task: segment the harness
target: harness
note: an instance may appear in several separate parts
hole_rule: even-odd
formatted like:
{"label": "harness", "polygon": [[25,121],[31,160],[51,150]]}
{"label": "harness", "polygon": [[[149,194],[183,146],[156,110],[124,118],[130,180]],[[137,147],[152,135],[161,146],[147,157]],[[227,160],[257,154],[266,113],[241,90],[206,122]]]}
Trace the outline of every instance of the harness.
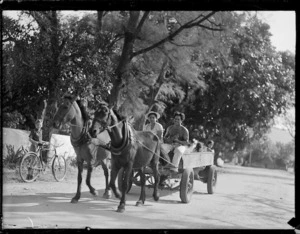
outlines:
{"label": "harness", "polygon": [[[129,125],[127,121],[124,121],[124,138],[122,143],[121,146],[117,147],[114,147],[111,143],[110,151],[115,155],[121,155],[121,152],[128,149],[128,148],[132,146],[132,145],[136,140],[132,127]],[[120,121],[119,123],[121,123]]]}
{"label": "harness", "polygon": [[87,120],[84,124],[82,131],[79,137],[78,138],[74,138],[72,135],[72,133],[70,137],[72,146],[74,147],[78,147],[89,142],[91,138],[91,137],[88,131],[89,125],[88,126],[88,122]]}
{"label": "harness", "polygon": [[[158,155],[136,138],[135,136],[133,127],[129,124],[127,120],[122,120],[111,126],[105,126],[105,130],[109,131],[110,133],[111,129],[124,122],[124,138],[122,143],[120,147],[114,147],[111,143],[110,145],[110,149],[107,150],[109,150],[115,155],[121,155],[122,151],[126,150],[130,147],[131,147],[134,142],[136,142],[142,146],[144,148],[148,150],[159,157],[160,158],[165,161],[168,162],[168,161],[159,155]],[[111,117],[111,116],[110,112],[108,118]],[[97,120],[99,122],[103,122],[101,121]],[[172,164],[171,162],[168,163]],[[101,147],[105,148],[102,146],[101,146]]]}

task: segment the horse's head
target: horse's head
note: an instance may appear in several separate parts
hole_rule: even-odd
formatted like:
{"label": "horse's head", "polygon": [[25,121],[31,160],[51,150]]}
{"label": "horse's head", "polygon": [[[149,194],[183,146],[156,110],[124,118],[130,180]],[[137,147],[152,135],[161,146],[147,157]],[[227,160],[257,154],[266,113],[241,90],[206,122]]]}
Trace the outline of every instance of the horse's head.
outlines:
{"label": "horse's head", "polygon": [[93,120],[92,125],[90,129],[90,133],[92,137],[95,137],[100,133],[106,129],[106,127],[110,125],[111,123],[111,111],[112,111],[106,103],[102,102],[100,102],[97,110],[95,111]]}
{"label": "horse's head", "polygon": [[77,100],[78,96],[74,95],[71,95],[67,94],[69,95],[64,95],[62,102],[61,102],[57,111],[53,119],[53,127],[56,128],[60,128],[62,124],[64,124],[70,122],[75,116],[75,109],[73,105],[76,100]]}

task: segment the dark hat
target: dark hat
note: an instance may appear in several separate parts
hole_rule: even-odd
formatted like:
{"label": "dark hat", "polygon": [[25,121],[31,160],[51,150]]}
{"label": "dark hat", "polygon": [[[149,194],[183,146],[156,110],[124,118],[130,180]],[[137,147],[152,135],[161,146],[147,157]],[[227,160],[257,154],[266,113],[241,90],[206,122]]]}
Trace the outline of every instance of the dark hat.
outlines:
{"label": "dark hat", "polygon": [[152,111],[149,111],[146,115],[147,120],[151,114],[152,116],[152,114],[156,116],[157,120],[158,119],[160,118],[160,114],[156,112]]}

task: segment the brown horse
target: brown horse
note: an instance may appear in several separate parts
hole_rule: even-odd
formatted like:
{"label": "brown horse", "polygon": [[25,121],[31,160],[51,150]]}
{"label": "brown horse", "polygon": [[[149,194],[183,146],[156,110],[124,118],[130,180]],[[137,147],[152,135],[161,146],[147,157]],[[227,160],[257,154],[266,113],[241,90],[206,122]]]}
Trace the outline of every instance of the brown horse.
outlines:
{"label": "brown horse", "polygon": [[[109,184],[114,193],[117,198],[121,198],[117,211],[120,212],[124,212],[126,200],[126,193],[132,174],[132,169],[138,169],[143,172],[145,166],[150,165],[153,171],[155,182],[153,196],[156,202],[159,198],[158,188],[159,178],[158,165],[160,149],[159,140],[157,136],[151,132],[145,132],[135,131],[131,125],[115,111],[109,108],[107,104],[102,103],[97,110],[96,109],[91,129],[91,135],[95,136],[102,131],[107,130],[111,139],[111,144],[112,162],[110,183]],[[145,178],[144,173],[141,173],[141,192],[140,197],[136,204],[138,206],[145,203]],[[121,191],[122,189],[122,197],[116,188],[115,181],[118,173],[121,168],[124,168],[123,181]]]}
{"label": "brown horse", "polygon": [[82,105],[78,99],[76,102],[77,96],[65,95],[54,117],[53,122],[53,128],[60,128],[62,124],[69,123],[71,130],[71,143],[74,149],[77,156],[78,177],[77,178],[77,191],[76,195],[72,198],[71,203],[77,203],[80,198],[81,194],[81,189],[83,166],[84,161],[88,162],[87,163],[87,170],[86,183],[89,188],[91,195],[97,196],[98,194],[96,190],[92,187],[90,182],[93,166],[91,162],[93,153],[95,154],[103,169],[105,177],[106,185],[105,194],[104,192],[103,197],[107,198],[111,198],[111,193],[108,182],[109,178],[108,164],[110,161],[110,152],[99,146],[91,143],[91,139],[90,135],[88,131],[88,117],[87,113]]}

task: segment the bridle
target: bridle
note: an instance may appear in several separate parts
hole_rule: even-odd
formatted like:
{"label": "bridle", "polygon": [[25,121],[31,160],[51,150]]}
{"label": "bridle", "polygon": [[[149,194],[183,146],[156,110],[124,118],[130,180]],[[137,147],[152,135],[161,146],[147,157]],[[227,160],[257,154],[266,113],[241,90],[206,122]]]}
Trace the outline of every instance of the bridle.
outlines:
{"label": "bridle", "polygon": [[109,109],[108,116],[107,114],[106,120],[98,119],[99,118],[94,118],[94,121],[98,122],[102,127],[102,131],[100,133],[106,130],[109,132],[111,132],[111,129],[117,126],[126,120],[124,119],[122,120],[117,122],[116,124],[109,126],[109,122],[111,122],[112,116],[112,109]]}
{"label": "bridle", "polygon": [[[70,104],[68,109],[64,115],[63,116],[59,114],[57,114],[62,121],[65,117],[70,111],[74,104],[75,100],[70,101],[72,100],[68,101],[70,102]],[[74,124],[71,123],[71,122],[67,122],[69,123],[65,123],[71,126],[80,127],[78,125]]]}

